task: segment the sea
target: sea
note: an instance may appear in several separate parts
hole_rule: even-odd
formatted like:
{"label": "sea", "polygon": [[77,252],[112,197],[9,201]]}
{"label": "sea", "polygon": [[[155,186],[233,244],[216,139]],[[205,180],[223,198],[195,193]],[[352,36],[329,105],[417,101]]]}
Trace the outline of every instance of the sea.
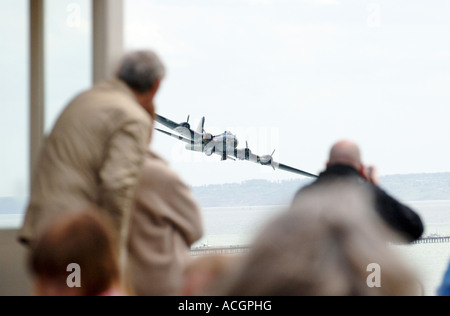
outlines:
{"label": "sea", "polygon": [[[278,206],[260,207],[204,208],[205,237],[194,246],[241,246],[251,245],[253,240],[268,222],[285,211],[287,207]],[[450,243],[443,243],[439,244],[418,244],[403,246],[391,246],[413,270],[422,282],[426,296],[435,296],[450,263]],[[450,201],[413,201],[406,203],[420,215],[425,225],[425,236],[433,235],[450,236]]]}
{"label": "sea", "polygon": [[[205,230],[205,236],[192,247],[214,247],[247,246],[251,245],[255,237],[268,222],[285,211],[287,207],[279,206],[262,206],[258,207],[233,207],[203,208],[203,215]],[[427,296],[435,296],[450,262],[450,243],[443,243],[439,244],[422,244],[402,246],[392,246],[417,274],[422,281]],[[425,235],[433,235],[450,236],[450,201],[413,201],[406,203],[421,215],[426,227]],[[23,220],[23,215],[0,215],[0,229],[19,227]]]}

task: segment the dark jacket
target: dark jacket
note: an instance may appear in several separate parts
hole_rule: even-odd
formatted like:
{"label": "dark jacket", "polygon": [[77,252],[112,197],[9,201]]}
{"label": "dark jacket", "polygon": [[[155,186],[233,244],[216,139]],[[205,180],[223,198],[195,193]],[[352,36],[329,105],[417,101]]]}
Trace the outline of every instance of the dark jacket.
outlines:
{"label": "dark jacket", "polygon": [[344,180],[350,183],[357,183],[367,188],[373,194],[375,206],[375,209],[381,217],[388,225],[392,229],[403,237],[409,242],[413,242],[421,237],[424,231],[424,227],[421,218],[412,209],[396,200],[380,188],[366,181],[358,171],[351,166],[343,165],[334,165],[329,167],[326,171],[320,174],[316,182],[302,189],[297,195],[298,196],[304,191],[322,184],[329,184],[337,180],[341,181]]}
{"label": "dark jacket", "polygon": [[441,286],[438,290],[438,296],[447,297],[449,297],[450,295],[450,265],[445,275],[443,282]]}

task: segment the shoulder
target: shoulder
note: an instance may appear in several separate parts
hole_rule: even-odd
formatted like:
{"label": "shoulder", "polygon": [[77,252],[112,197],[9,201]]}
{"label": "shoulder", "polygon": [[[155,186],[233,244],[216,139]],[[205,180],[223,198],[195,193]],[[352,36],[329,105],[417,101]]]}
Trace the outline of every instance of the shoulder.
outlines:
{"label": "shoulder", "polygon": [[138,122],[150,127],[151,123],[151,117],[138,103],[133,94],[122,84],[115,80],[102,82],[95,86],[89,91],[79,96],[75,102],[80,103],[82,102],[86,105],[92,103],[91,109],[99,115],[114,121],[126,123]]}
{"label": "shoulder", "polygon": [[168,164],[164,159],[150,151],[146,153],[146,154],[144,162],[144,172],[148,173],[150,172],[154,174],[166,174],[171,173],[171,171]]}
{"label": "shoulder", "polygon": [[147,155],[145,159],[140,178],[137,195],[137,200],[148,200],[151,196],[155,197],[159,200],[164,200],[183,197],[190,196],[191,192],[190,188],[181,178],[176,172],[171,169],[167,162],[157,156]]}
{"label": "shoulder", "polygon": [[168,163],[162,158],[153,152],[147,152],[144,163],[142,176],[143,182],[148,184],[151,183],[158,184],[162,186],[166,186],[168,184],[183,184],[183,182],[176,172],[172,170]]}

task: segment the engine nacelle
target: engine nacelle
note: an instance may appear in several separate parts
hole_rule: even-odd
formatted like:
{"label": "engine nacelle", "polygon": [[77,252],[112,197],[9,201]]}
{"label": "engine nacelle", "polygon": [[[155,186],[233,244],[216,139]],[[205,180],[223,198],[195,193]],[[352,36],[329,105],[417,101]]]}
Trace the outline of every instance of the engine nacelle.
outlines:
{"label": "engine nacelle", "polygon": [[235,149],[235,157],[240,160],[244,160],[249,161],[250,159],[251,153],[252,153],[250,149],[246,148],[248,149]]}
{"label": "engine nacelle", "polygon": [[203,152],[203,145],[201,144],[197,144],[191,145],[193,144],[188,144],[187,146],[186,144],[186,149],[192,151],[199,152]]}
{"label": "engine nacelle", "polygon": [[204,149],[204,153],[208,156],[212,156],[216,151],[216,149],[214,145],[210,143],[206,145]]}
{"label": "engine nacelle", "polygon": [[245,151],[245,160],[248,160],[246,161],[250,160],[250,156],[252,152],[251,151],[250,149],[246,148]]}
{"label": "engine nacelle", "polygon": [[271,157],[273,156],[264,156],[260,157],[259,161],[261,165],[267,166],[268,165],[272,165],[273,158]]}
{"label": "engine nacelle", "polygon": [[204,133],[203,136],[203,141],[208,142],[212,140],[213,139],[213,135],[208,133]]}
{"label": "engine nacelle", "polygon": [[183,128],[190,129],[191,128],[190,124],[186,122],[186,123],[179,124],[181,125],[179,126]]}

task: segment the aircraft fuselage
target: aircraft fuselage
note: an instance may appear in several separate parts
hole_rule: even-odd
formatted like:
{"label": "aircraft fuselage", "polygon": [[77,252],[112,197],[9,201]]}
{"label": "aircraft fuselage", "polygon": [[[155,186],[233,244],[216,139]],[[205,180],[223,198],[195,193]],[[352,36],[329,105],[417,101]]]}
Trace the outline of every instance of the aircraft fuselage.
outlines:
{"label": "aircraft fuselage", "polygon": [[203,152],[207,155],[210,156],[215,153],[218,154],[230,153],[230,154],[234,153],[239,144],[239,142],[236,136],[229,132],[225,132],[223,134],[215,136],[211,136],[210,139],[204,138],[194,139],[194,143],[186,145],[186,149],[193,151],[199,152]]}

